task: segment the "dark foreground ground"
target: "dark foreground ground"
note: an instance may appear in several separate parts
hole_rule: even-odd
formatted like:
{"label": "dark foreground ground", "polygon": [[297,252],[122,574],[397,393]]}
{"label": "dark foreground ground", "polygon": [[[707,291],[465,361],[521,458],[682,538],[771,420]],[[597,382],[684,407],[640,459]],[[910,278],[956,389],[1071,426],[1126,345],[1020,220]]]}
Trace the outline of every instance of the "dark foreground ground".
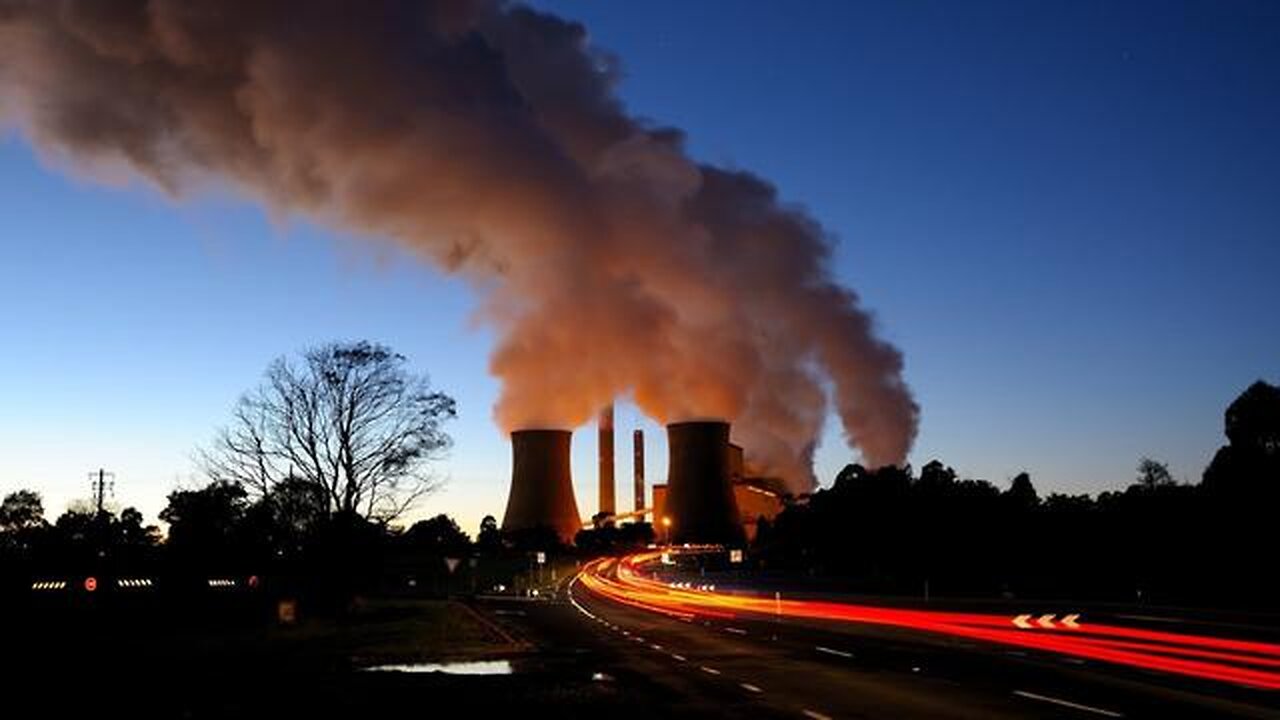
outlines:
{"label": "dark foreground ground", "polygon": [[[263,607],[220,607],[215,603],[176,611],[161,602],[103,612],[34,612],[28,607],[3,614],[3,717],[353,718],[410,717],[712,718],[899,718],[1280,717],[1279,694],[1227,686],[901,632],[800,625],[745,619],[688,623],[596,599],[562,582],[552,599],[483,598],[456,602],[388,598],[368,600],[341,618],[302,614],[298,625],[282,628]],[[513,670],[510,675],[460,675],[435,672],[369,672],[368,666],[442,660],[506,660]]]}
{"label": "dark foreground ground", "polygon": [[[574,652],[540,648],[506,631],[488,617],[503,617],[463,602],[373,598],[342,618],[303,615],[294,627],[280,626],[259,608],[206,607],[175,612],[155,602],[144,608],[105,611],[6,611],[0,625],[3,651],[1,717],[151,717],[206,718],[404,717],[405,713],[441,717],[488,717],[502,713],[521,718],[550,712],[562,717],[654,715],[664,699],[646,692],[643,685],[623,685],[600,676]],[[509,675],[459,675],[436,672],[373,672],[366,668],[389,663],[508,659],[515,671]]]}

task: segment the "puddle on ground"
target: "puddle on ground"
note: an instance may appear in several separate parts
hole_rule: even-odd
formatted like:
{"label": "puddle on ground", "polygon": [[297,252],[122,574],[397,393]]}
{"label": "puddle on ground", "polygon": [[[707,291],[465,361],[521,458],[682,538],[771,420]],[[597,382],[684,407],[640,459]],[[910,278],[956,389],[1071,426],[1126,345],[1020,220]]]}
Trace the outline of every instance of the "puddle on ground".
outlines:
{"label": "puddle on ground", "polygon": [[494,660],[492,661],[472,661],[429,663],[387,664],[363,668],[364,671],[379,672],[426,673],[439,672],[448,674],[467,675],[510,675],[513,671],[511,662],[506,660]]}

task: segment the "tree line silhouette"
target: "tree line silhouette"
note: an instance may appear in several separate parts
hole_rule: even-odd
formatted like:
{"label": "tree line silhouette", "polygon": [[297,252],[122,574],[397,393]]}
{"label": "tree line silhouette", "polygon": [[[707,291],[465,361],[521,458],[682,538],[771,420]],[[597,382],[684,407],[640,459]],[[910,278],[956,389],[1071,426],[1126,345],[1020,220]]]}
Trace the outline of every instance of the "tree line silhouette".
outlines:
{"label": "tree line silhouette", "polygon": [[[1274,607],[1280,594],[1269,560],[1276,541],[1271,525],[1280,495],[1280,388],[1258,381],[1233,401],[1224,414],[1227,444],[1217,451],[1198,484],[1175,483],[1164,464],[1143,457],[1133,484],[1123,491],[1090,495],[1038,494],[1028,473],[1020,473],[1003,491],[987,481],[962,478],[936,459],[919,469],[844,467],[830,487],[791,505],[771,522],[761,522],[750,554],[765,571],[837,581],[849,589],[918,595],[928,583],[933,594],[1090,599],[1135,602]],[[258,492],[248,483],[216,478],[203,488],[173,490],[159,518],[169,525],[166,539],[132,507],[118,513],[74,507],[48,523],[39,494],[27,489],[8,494],[0,505],[0,580],[15,588],[38,575],[103,573],[160,575],[197,581],[213,574],[254,574],[269,578],[278,591],[336,601],[375,588],[442,593],[488,590],[527,569],[536,551],[596,556],[645,546],[655,537],[647,522],[616,526],[604,521],[577,534],[575,550],[564,548],[550,529],[503,533],[492,515],[484,518],[474,541],[444,514],[400,528],[387,517],[335,505],[329,491],[303,475],[273,478],[269,492]]]}
{"label": "tree line silhouette", "polygon": [[39,493],[28,489],[10,493],[0,505],[0,580],[16,592],[35,577],[137,576],[164,577],[171,588],[198,589],[209,577],[261,577],[273,593],[303,598],[315,607],[332,609],[361,592],[375,591],[438,595],[488,591],[500,585],[510,587],[515,576],[530,569],[531,560],[539,551],[555,555],[597,555],[642,547],[653,540],[650,524],[605,525],[579,533],[577,548],[566,547],[551,528],[502,532],[493,516],[484,517],[474,542],[449,515],[441,514],[402,527],[382,519],[334,510],[306,479],[298,478],[281,481],[270,495],[254,496],[238,483],[216,480],[201,488],[173,490],[158,517],[169,525],[166,539],[155,525],[144,525],[141,513],[130,507],[121,512],[69,509],[53,522],[47,522]]}
{"label": "tree line silhouette", "polygon": [[[0,508],[0,582],[16,593],[36,578],[129,577],[164,577],[169,589],[198,590],[210,577],[261,578],[273,593],[302,598],[316,607],[332,608],[358,593],[371,591],[439,595],[488,591],[499,585],[510,587],[514,576],[529,569],[532,557],[539,551],[555,554],[570,552],[551,530],[502,533],[494,517],[485,516],[474,541],[449,515],[439,514],[404,527],[351,513],[332,512],[301,482],[283,482],[273,495],[255,498],[237,484],[217,480],[201,488],[172,491],[159,517],[169,525],[166,539],[155,525],[144,525],[141,513],[130,507],[121,512],[72,509],[47,522],[39,493],[26,489],[6,495]],[[581,553],[611,552],[622,546],[642,546],[653,537],[647,523],[599,532],[584,531]]]}
{"label": "tree line silhouette", "polygon": [[922,467],[917,477],[909,467],[871,470],[855,464],[844,467],[831,487],[814,493],[805,504],[792,504],[771,523],[761,523],[754,547],[757,560],[768,570],[809,577],[840,578],[847,587],[872,592],[923,594],[927,585],[935,595],[983,595],[1272,608],[1280,601],[1280,586],[1272,567],[1276,538],[1273,525],[1280,495],[1280,389],[1259,380],[1233,401],[1224,413],[1227,444],[1217,451],[1198,484],[1177,484],[1164,464],[1143,457],[1134,483],[1122,491],[1089,496],[1054,493],[1041,498],[1027,473],[1019,474],[1004,491],[984,480],[959,479],[955,471],[936,460]]}

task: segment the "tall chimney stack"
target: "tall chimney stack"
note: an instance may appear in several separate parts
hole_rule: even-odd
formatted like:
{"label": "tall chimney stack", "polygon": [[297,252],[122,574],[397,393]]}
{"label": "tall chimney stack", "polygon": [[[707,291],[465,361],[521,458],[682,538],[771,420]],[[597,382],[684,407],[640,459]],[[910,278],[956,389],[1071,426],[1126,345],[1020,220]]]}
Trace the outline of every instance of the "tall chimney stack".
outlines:
{"label": "tall chimney stack", "polygon": [[599,513],[616,514],[614,464],[614,407],[612,402],[601,409],[598,420],[599,480]]}
{"label": "tall chimney stack", "polygon": [[645,510],[644,447],[644,435],[642,429],[634,429],[633,434],[633,471],[634,479],[634,510],[638,512]]}
{"label": "tall chimney stack", "polygon": [[513,459],[511,488],[502,526],[503,531],[523,530],[544,527],[554,530],[563,543],[572,543],[577,532],[582,529],[582,522],[577,509],[570,472],[570,454],[571,432],[564,430],[531,429],[514,431],[511,435]]}

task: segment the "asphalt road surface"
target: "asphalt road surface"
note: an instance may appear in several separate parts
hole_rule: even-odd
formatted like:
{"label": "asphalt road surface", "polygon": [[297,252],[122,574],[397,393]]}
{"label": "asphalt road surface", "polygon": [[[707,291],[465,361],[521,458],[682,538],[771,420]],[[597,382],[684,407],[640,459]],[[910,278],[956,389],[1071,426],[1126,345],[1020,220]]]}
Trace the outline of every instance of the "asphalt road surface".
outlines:
{"label": "asphalt road surface", "polygon": [[489,614],[547,651],[574,658],[604,681],[637,686],[677,717],[940,718],[1060,717],[1065,718],[1113,717],[1146,718],[1224,717],[1280,718],[1280,693],[1185,677],[897,628],[788,619],[680,619],[595,596],[576,581],[562,584],[552,602],[488,602]]}

